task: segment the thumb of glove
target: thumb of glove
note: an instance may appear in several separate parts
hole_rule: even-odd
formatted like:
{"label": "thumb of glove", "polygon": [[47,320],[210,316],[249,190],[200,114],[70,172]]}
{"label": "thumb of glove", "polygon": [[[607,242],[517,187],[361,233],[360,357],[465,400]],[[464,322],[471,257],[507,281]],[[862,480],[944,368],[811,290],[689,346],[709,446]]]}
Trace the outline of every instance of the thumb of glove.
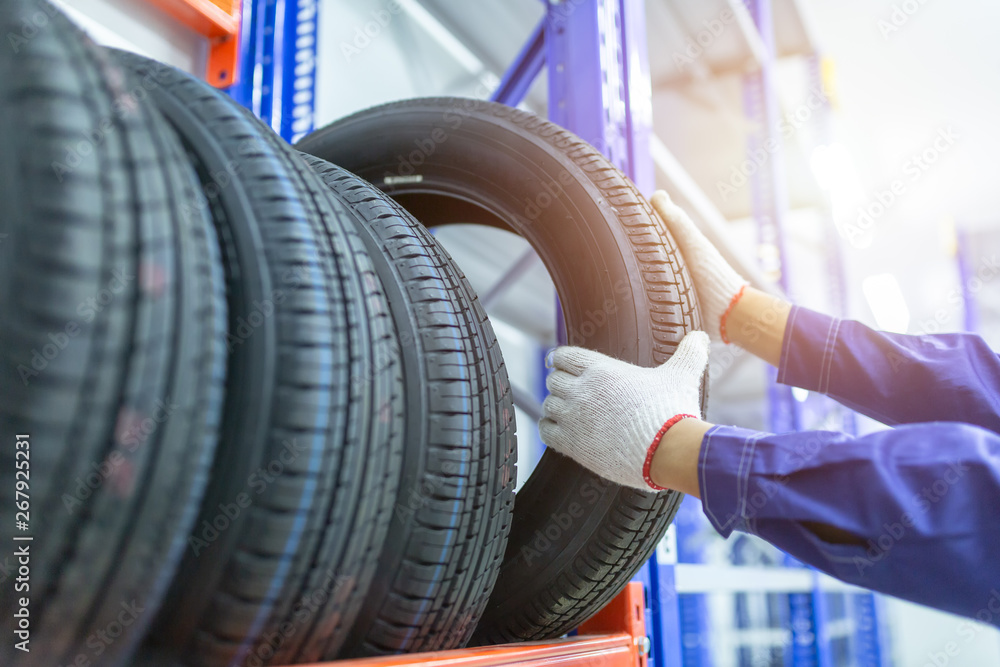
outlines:
{"label": "thumb of glove", "polygon": [[683,245],[688,252],[695,250],[697,246],[708,243],[686,212],[674,203],[665,191],[659,190],[654,194],[650,200],[652,206],[664,221],[677,241]]}
{"label": "thumb of glove", "polygon": [[708,335],[702,331],[692,331],[685,336],[670,359],[660,367],[667,372],[677,380],[688,379],[700,379],[706,368],[708,363],[710,340]]}
{"label": "thumb of glove", "polygon": [[687,334],[672,357],[661,367],[662,381],[672,395],[679,401],[678,405],[684,406],[681,411],[698,417],[702,416],[701,396],[702,378],[708,363],[709,336],[701,330]]}

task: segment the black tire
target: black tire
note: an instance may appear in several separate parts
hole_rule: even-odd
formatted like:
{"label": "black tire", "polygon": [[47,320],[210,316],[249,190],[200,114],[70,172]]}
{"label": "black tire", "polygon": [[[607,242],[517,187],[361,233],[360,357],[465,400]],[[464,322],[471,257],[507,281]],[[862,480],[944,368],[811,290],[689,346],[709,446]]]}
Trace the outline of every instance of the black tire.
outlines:
{"label": "black tire", "polygon": [[493,329],[464,275],[434,238],[399,205],[359,177],[308,154],[304,156],[346,206],[353,210],[375,266],[386,287],[403,350],[406,386],[406,444],[403,476],[391,531],[380,557],[376,576],[342,657],[446,649],[465,646],[482,614],[499,571],[510,526],[516,470],[516,430],[509,382]]}
{"label": "black tire", "polygon": [[[687,331],[699,328],[700,322],[689,276],[670,234],[629,180],[595,149],[571,133],[529,113],[485,101],[447,98],[410,100],[359,112],[303,138],[297,148],[345,167],[385,190],[427,226],[474,222],[508,229],[527,238],[549,270],[561,300],[570,344],[587,347],[644,366],[666,362]],[[490,602],[472,641],[478,644],[557,637],[577,626],[618,592],[648,557],[675,514],[682,495],[645,493],[612,485],[555,452],[547,451],[517,497],[505,560]]]}
{"label": "black tire", "polygon": [[377,557],[389,523],[401,458],[401,370],[389,310],[363,245],[325,186],[290,147],[224,95],[184,73],[134,55],[116,52],[116,59],[141,77],[153,79],[151,98],[181,136],[202,179],[219,230],[230,289],[230,373],[221,439],[207,496],[177,579],[158,619],[151,654],[171,655],[191,665],[229,665],[259,659],[262,664],[314,659],[343,640],[365,590],[363,567]]}
{"label": "black tire", "polygon": [[[30,599],[30,654],[16,650],[10,640],[0,650],[4,665],[117,664],[127,658],[147,630],[174,573],[207,481],[222,402],[225,362],[223,343],[226,310],[217,242],[205,215],[182,216],[181,207],[196,196],[197,182],[183,152],[164,120],[143,105],[143,86],[107,60],[105,54],[46,2],[19,0],[0,3],[0,27],[5,36],[25,37],[0,55],[0,172],[5,208],[0,228],[0,438],[13,444],[16,433],[30,434],[31,542],[13,542],[30,550],[30,585],[2,598],[4,634],[14,638],[13,607],[22,595]],[[14,444],[0,449],[4,534],[14,530]]]}

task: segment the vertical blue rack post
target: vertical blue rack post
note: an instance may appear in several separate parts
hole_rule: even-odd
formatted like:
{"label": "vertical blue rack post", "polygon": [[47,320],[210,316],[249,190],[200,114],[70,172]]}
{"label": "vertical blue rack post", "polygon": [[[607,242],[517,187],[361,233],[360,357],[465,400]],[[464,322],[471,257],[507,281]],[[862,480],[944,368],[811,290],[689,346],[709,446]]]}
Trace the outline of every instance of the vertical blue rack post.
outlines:
{"label": "vertical blue rack post", "polygon": [[284,71],[290,85],[283,86],[281,100],[282,113],[280,123],[271,123],[282,137],[291,143],[296,142],[314,129],[318,18],[319,0],[287,0],[284,48]]}
{"label": "vertical blue rack post", "polygon": [[546,58],[548,65],[548,103],[550,120],[572,131],[596,147],[635,182],[641,192],[650,196],[653,185],[653,162],[648,148],[651,129],[651,92],[646,49],[644,0],[578,0],[574,2],[549,2],[546,20]]}
{"label": "vertical blue rack post", "polygon": [[240,65],[237,83],[228,90],[231,96],[252,111],[286,140],[293,144],[314,128],[316,58],[319,0],[243,0],[243,24]]}
{"label": "vertical blue rack post", "polygon": [[[649,150],[652,127],[651,85],[646,41],[644,0],[579,0],[564,2],[548,1],[545,23],[545,56],[548,67],[548,107],[550,120],[572,131],[596,147],[628,176],[645,196],[650,196],[655,185],[653,161]],[[673,564],[660,565],[655,551],[636,578],[643,583],[650,608],[648,618],[651,629],[651,665],[666,667],[681,664],[679,641],[673,641],[680,636],[680,618],[674,587]]]}
{"label": "vertical blue rack post", "polygon": [[[519,104],[543,66],[547,65],[549,119],[572,131],[599,149],[634,182],[642,193],[649,197],[654,187],[654,168],[648,145],[652,130],[651,86],[646,45],[644,0],[548,0],[546,15],[534,31],[503,78],[491,100],[511,105]],[[663,642],[664,637],[680,637],[680,621],[674,589],[672,565],[658,566],[655,552],[637,578],[644,584],[650,604],[649,617],[652,628],[652,664],[663,667],[682,664],[677,641]],[[562,330],[561,317],[556,330]],[[665,601],[660,594],[668,590]],[[557,303],[557,317],[562,313]]]}

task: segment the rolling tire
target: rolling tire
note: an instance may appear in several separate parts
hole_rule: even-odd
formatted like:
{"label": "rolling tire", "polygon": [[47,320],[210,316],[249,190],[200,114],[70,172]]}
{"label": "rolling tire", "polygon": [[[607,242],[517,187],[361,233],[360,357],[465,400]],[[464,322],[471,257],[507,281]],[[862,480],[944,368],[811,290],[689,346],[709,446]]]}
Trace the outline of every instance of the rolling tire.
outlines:
{"label": "rolling tire", "polygon": [[157,619],[149,660],[163,662],[166,655],[196,665],[227,665],[250,660],[279,665],[287,657],[309,660],[343,639],[365,589],[361,568],[380,551],[395,498],[401,455],[401,370],[388,307],[363,245],[324,185],[290,147],[224,95],[187,74],[131,54],[115,52],[115,58],[140,77],[153,79],[151,98],[183,140],[202,181],[222,242],[230,298],[230,372],[221,437],[210,486],[177,579]]}
{"label": "rolling tire", "polygon": [[[590,348],[633,363],[651,367],[667,360],[687,331],[701,327],[691,282],[673,239],[638,191],[602,154],[573,134],[532,114],[492,103],[468,99],[416,99],[388,104],[354,114],[304,138],[296,147],[353,171],[391,195],[426,226],[477,222],[514,231],[530,242],[550,272],[561,300],[569,344]],[[554,638],[576,627],[618,593],[652,552],[676,512],[682,496],[676,492],[648,493],[620,487],[592,474],[569,459],[549,449],[517,496],[505,559],[491,599],[472,641],[478,644]]]}
{"label": "rolling tire", "polygon": [[377,572],[342,657],[449,649],[466,645],[483,612],[501,564],[510,525],[516,476],[516,432],[511,390],[495,334],[471,286],[443,248],[402,207],[363,180],[330,163],[305,155],[310,164],[354,215],[389,298],[403,350],[406,386],[406,445],[402,479],[391,530],[378,561]]}
{"label": "rolling tire", "polygon": [[[197,182],[184,154],[165,121],[143,104],[143,89],[46,1],[17,0],[0,4],[2,34],[25,37],[26,26],[37,30],[0,55],[0,172],[6,213],[0,217],[0,414],[0,438],[13,444],[0,452],[0,478],[9,490],[15,486],[15,459],[31,464],[25,479],[31,504],[27,547],[30,589],[20,589],[30,599],[30,653],[17,650],[5,641],[0,658],[5,665],[46,665],[88,662],[115,665],[127,659],[148,628],[173,575],[206,484],[221,410],[225,367],[223,341],[226,312],[218,245],[206,215],[180,216],[180,208],[196,196]],[[14,593],[2,601],[4,633],[14,636]],[[0,509],[5,533],[15,526],[13,498]],[[15,455],[15,433],[30,435],[29,456]]]}

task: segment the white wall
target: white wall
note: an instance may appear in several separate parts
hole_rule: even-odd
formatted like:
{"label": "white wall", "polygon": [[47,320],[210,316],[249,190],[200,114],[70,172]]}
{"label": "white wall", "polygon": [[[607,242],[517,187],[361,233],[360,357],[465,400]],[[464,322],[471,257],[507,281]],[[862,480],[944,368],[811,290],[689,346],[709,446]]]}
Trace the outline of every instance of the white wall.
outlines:
{"label": "white wall", "polygon": [[1000,632],[996,628],[972,622],[960,617],[933,610],[903,601],[886,599],[885,610],[890,630],[894,664],[898,667],[988,667],[1000,665]]}
{"label": "white wall", "polygon": [[207,52],[207,41],[166,14],[146,2],[134,0],[53,0],[54,4],[60,7],[98,43],[139,53],[203,77]]}
{"label": "white wall", "polygon": [[420,9],[419,3],[400,0],[349,0],[323,3],[320,10],[319,69],[317,85],[316,123],[319,127],[356,111],[386,102],[414,97],[452,95],[486,97],[493,88],[481,86],[482,64],[459,48],[459,59],[427,31],[435,26]]}

